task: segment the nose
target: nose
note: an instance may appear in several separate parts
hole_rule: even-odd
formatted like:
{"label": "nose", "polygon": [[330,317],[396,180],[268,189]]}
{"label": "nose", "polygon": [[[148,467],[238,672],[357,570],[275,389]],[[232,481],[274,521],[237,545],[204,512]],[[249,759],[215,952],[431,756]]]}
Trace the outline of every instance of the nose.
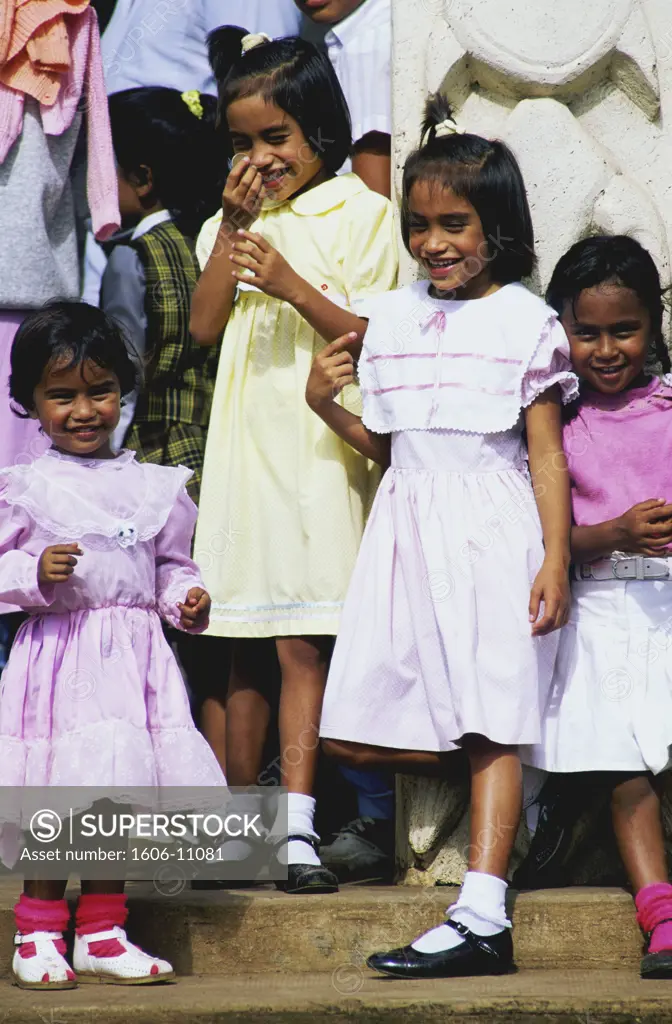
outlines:
{"label": "nose", "polygon": [[618,358],[619,353],[615,342],[609,331],[601,331],[595,350],[596,357],[602,362],[608,363],[613,361]]}
{"label": "nose", "polygon": [[89,397],[85,395],[78,395],[74,402],[71,415],[73,420],[80,422],[87,422],[95,418],[95,412],[93,403]]}
{"label": "nose", "polygon": [[260,141],[254,145],[249,155],[251,163],[258,168],[263,170],[271,166],[274,158],[267,143]]}
{"label": "nose", "polygon": [[430,254],[441,253],[446,250],[448,243],[445,233],[440,226],[430,227],[427,232],[424,247],[426,253]]}

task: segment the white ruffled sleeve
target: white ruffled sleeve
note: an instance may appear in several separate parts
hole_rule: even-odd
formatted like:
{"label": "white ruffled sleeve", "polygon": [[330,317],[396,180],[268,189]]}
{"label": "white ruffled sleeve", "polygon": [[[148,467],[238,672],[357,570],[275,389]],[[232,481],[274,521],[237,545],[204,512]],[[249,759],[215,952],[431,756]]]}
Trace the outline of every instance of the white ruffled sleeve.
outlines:
{"label": "white ruffled sleeve", "polygon": [[[175,628],[181,629],[180,614],[177,603],[184,603],[189,590],[194,587],[204,588],[199,569],[190,556],[191,545],[195,527],[197,512],[196,506],[184,489],[180,494],[163,527],[156,537],[155,545],[156,561],[156,598],[158,611],[162,618]],[[207,626],[188,631],[191,633],[202,632]]]}
{"label": "white ruffled sleeve", "polygon": [[579,380],[571,368],[569,344],[565,331],[557,319],[553,317],[548,322],[543,330],[534,355],[523,377],[521,395],[521,404],[525,408],[537,399],[543,392],[556,385],[560,385],[563,404],[567,404],[577,398],[579,393]]}
{"label": "white ruffled sleeve", "polygon": [[[53,601],[55,596],[55,584],[41,584],[38,579],[39,560],[42,554],[35,555],[21,549],[22,538],[28,531],[22,512],[9,505],[3,498],[3,493],[6,489],[6,481],[0,477],[0,604],[25,609],[47,608]],[[1,608],[3,613],[9,609]]]}

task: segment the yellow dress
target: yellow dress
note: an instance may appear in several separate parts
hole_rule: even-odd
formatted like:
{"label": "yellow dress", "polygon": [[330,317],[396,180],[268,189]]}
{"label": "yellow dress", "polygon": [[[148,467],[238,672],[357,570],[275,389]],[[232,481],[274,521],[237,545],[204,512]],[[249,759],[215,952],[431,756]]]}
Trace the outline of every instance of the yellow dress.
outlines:
{"label": "yellow dress", "polygon": [[[335,635],[370,504],[378,481],[377,469],[335,435],[305,404],[305,386],[314,356],[326,343],[289,304],[268,296],[255,287],[241,284],[224,334],[207,441],[194,554],[213,602],[209,634],[225,637],[266,637],[300,635]],[[398,256],[391,202],[368,189],[356,175],[345,173],[273,208],[263,211],[250,230],[260,233],[284,256],[297,273],[339,305],[355,309],[358,299],[396,287]],[[221,220],[221,212],[204,224],[196,246],[200,264],[204,266],[213,248]],[[360,412],[358,389],[350,386],[339,399],[350,410]]]}

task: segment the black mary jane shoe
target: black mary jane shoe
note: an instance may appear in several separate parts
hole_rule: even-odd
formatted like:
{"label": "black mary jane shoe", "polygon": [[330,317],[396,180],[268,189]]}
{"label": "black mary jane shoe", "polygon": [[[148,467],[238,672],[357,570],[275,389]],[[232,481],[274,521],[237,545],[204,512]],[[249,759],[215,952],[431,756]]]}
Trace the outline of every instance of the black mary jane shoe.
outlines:
{"label": "black mary jane shoe", "polygon": [[640,978],[654,980],[668,979],[672,978],[672,949],[670,950],[663,950],[656,953],[648,953],[642,958],[640,966]]}
{"label": "black mary jane shoe", "polygon": [[513,959],[513,947],[510,929],[505,929],[491,936],[478,936],[461,924],[448,920],[446,924],[457,931],[464,941],[455,947],[438,953],[422,953],[410,945],[383,953],[376,953],[367,958],[367,966],[381,973],[392,977],[424,979],[508,974],[516,970]]}
{"label": "black mary jane shoe", "polygon": [[[321,865],[295,864],[287,866],[288,875],[287,880],[275,880],[276,889],[289,894],[325,894],[338,892],[339,886],[337,877],[333,872]],[[293,840],[300,840],[309,844],[317,853],[319,842],[314,837],[300,834],[291,834],[282,839],[278,847]]]}

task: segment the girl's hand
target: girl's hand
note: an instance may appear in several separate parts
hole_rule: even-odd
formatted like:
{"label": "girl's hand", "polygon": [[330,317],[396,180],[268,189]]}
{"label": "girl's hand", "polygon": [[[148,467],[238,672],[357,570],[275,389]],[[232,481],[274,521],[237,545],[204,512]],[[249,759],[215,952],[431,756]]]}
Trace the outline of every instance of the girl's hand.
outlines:
{"label": "girl's hand", "polygon": [[[545,559],[533,585],[529,605],[529,619],[532,626],[532,636],[545,635],[565,625],[568,618],[570,599],[570,590],[567,567],[563,561]],[[544,605],[543,616],[539,618],[542,601]]]}
{"label": "girl's hand", "polygon": [[57,545],[48,547],[42,552],[38,564],[38,581],[42,584],[54,584],[66,582],[73,573],[77,563],[77,556],[82,556],[83,552],[77,543]]}
{"label": "girl's hand", "polygon": [[[270,296],[292,303],[296,301],[295,297],[302,280],[278,251],[271,246],[260,234],[253,234],[247,231],[239,230],[237,239],[233,245],[233,252],[230,257],[233,263],[240,267],[241,271],[233,271],[233,276],[239,281],[254,285]],[[253,273],[242,273],[243,267]]]}
{"label": "girl's hand", "polygon": [[233,167],[228,176],[222,197],[223,219],[233,230],[248,228],[257,219],[263,198],[262,190],[263,186],[262,175],[250,161],[248,157],[244,157]]}
{"label": "girl's hand", "polygon": [[615,523],[618,537],[618,550],[655,557],[665,555],[667,546],[672,544],[672,505],[667,505],[664,499],[658,498],[638,503],[617,519]]}
{"label": "girl's hand", "polygon": [[211,602],[210,597],[206,591],[198,587],[189,589],[185,602],[176,604],[181,614],[180,624],[185,631],[208,627]]}
{"label": "girl's hand", "polygon": [[352,332],[337,339],[326,346],[314,359],[306,386],[306,399],[309,406],[315,411],[332,402],[345,386],[354,382],[355,373],[353,356],[347,349],[359,340],[357,333]]}

